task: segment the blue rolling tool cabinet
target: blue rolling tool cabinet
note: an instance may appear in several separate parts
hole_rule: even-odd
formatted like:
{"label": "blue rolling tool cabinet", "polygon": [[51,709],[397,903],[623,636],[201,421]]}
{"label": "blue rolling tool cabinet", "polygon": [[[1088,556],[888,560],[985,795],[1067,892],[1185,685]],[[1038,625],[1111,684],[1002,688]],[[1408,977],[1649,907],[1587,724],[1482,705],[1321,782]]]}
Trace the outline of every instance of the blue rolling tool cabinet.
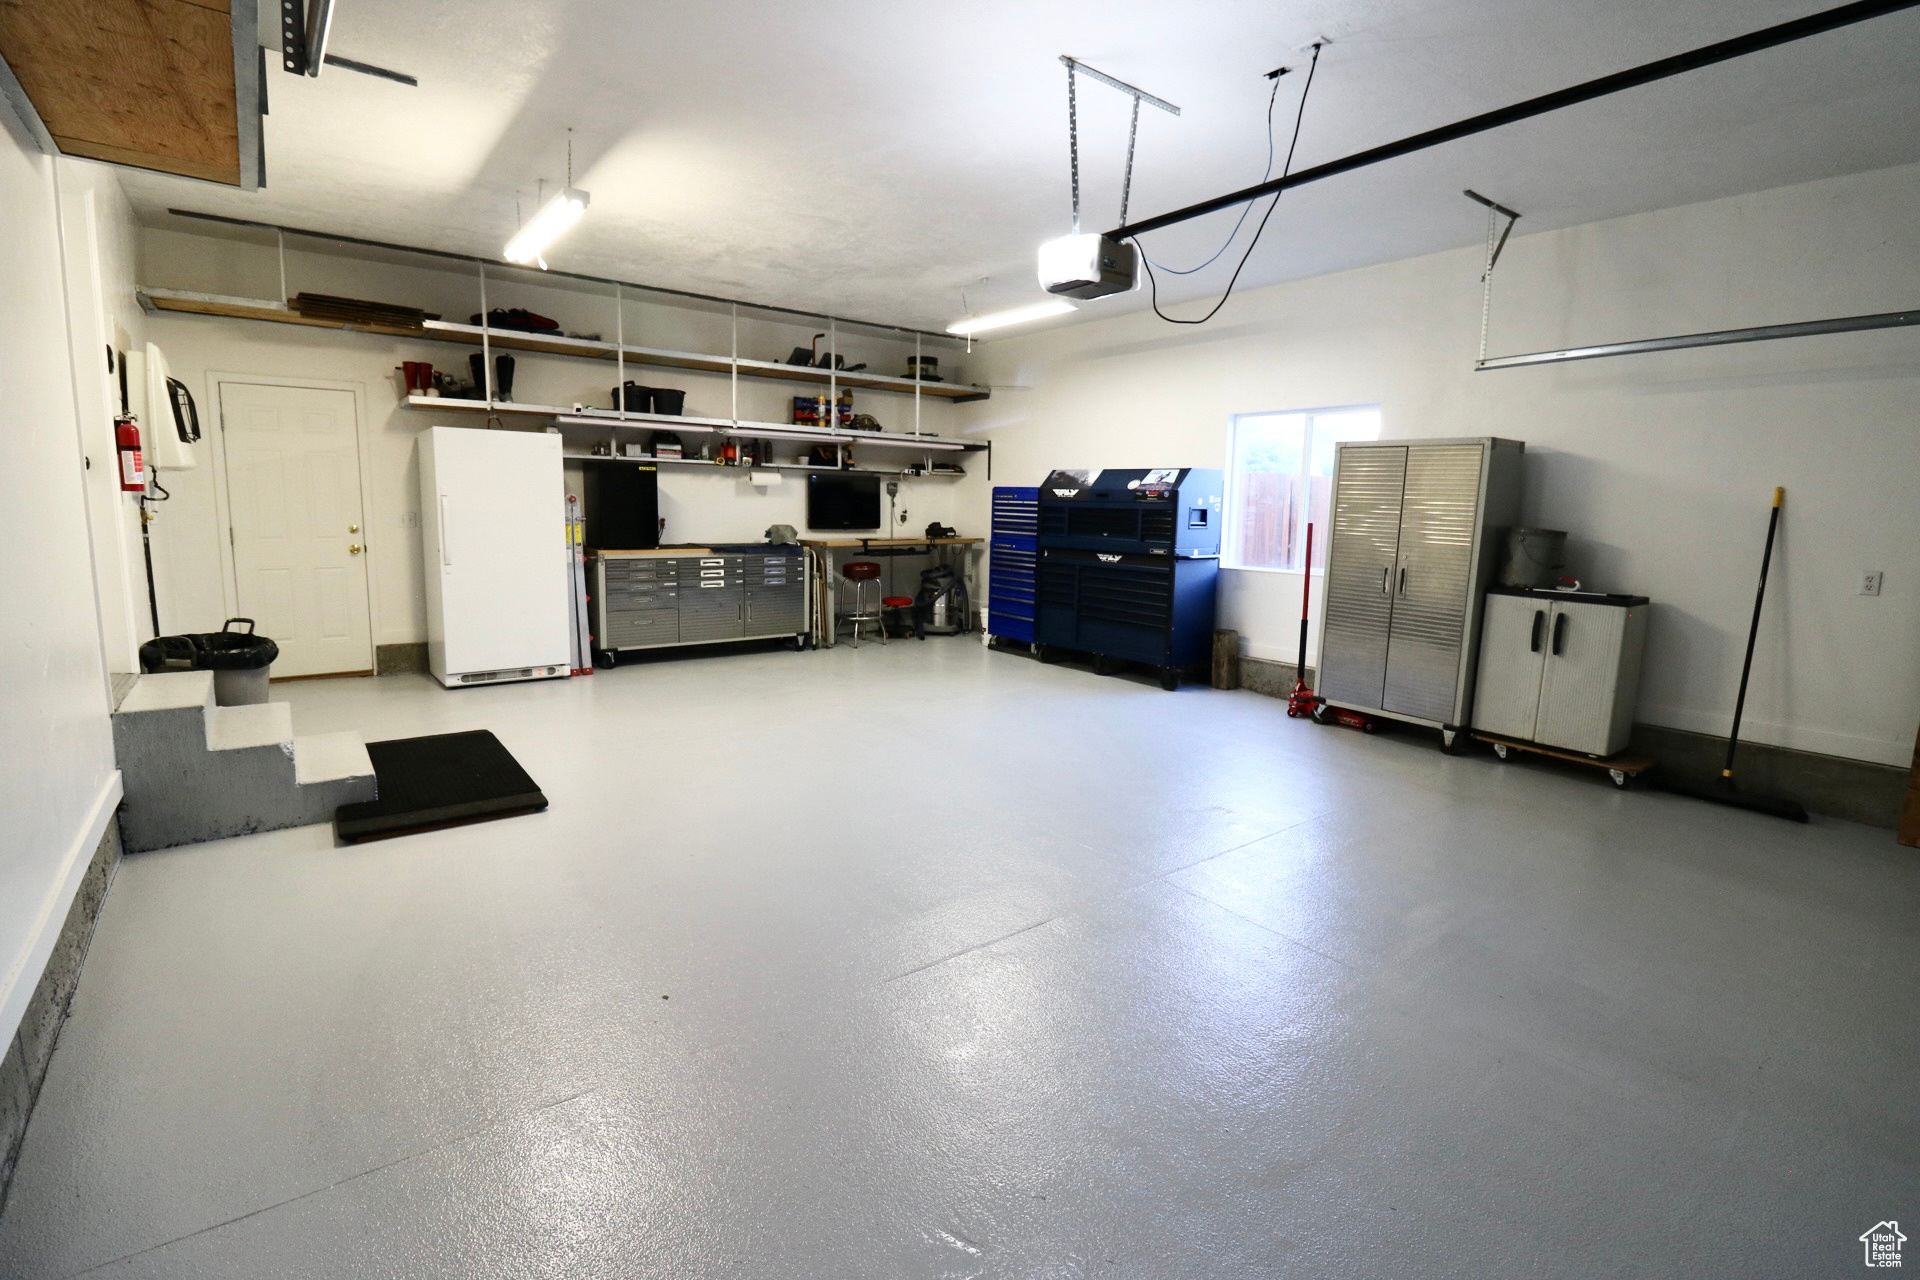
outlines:
{"label": "blue rolling tool cabinet", "polygon": [[1037,556],[1038,488],[1001,486],[993,488],[989,580],[989,635],[1032,644],[1034,639],[1035,581]]}
{"label": "blue rolling tool cabinet", "polygon": [[1062,650],[1092,655],[1096,670],[1105,672],[1115,660],[1155,667],[1164,689],[1177,689],[1182,669],[1206,663],[1211,653],[1223,517],[1223,476],[1219,470],[1176,468],[1087,472],[1055,471],[1039,489],[1034,637],[1036,655],[1043,663]]}

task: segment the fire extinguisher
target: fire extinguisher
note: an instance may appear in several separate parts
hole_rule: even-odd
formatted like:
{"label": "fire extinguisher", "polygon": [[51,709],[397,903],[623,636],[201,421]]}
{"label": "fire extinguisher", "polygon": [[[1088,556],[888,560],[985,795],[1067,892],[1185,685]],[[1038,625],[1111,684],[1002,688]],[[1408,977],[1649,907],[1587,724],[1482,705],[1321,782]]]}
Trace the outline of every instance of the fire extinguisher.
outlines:
{"label": "fire extinguisher", "polygon": [[147,472],[143,460],[139,430],[135,421],[130,418],[116,419],[115,432],[121,491],[144,493],[147,487]]}

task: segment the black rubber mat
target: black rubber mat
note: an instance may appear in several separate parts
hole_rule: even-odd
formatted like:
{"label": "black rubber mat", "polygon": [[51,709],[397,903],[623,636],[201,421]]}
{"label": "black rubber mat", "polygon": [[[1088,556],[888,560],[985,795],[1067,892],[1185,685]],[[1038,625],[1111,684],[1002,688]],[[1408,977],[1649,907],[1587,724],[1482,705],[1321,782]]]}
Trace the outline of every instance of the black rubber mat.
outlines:
{"label": "black rubber mat", "polygon": [[355,843],[544,810],[549,803],[539,787],[491,732],[480,730],[368,743],[367,748],[378,782],[378,799],[338,807],[335,816],[336,835],[344,842]]}

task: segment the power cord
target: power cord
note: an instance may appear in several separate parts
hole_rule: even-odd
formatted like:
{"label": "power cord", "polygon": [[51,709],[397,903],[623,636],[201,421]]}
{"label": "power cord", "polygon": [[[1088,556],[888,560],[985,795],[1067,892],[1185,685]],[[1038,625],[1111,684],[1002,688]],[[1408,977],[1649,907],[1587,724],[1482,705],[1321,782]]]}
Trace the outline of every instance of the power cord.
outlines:
{"label": "power cord", "polygon": [[[1150,286],[1151,305],[1155,314],[1164,321],[1177,324],[1190,325],[1204,324],[1217,314],[1231,295],[1239,276],[1250,258],[1283,192],[1276,191],[1254,234],[1221,297],[1205,315],[1195,319],[1186,319],[1169,316],[1160,307],[1157,290],[1157,278],[1154,272],[1154,266],[1137,236],[1130,237],[1140,250],[1142,261],[1146,268]],[[1310,91],[1318,61],[1323,45],[1316,42],[1313,47],[1312,59],[1299,104],[1292,136],[1281,176],[1283,181],[1290,174],[1292,162],[1299,138],[1305,107]],[[1277,75],[1274,92],[1277,97],[1278,79]],[[1190,272],[1174,272],[1170,274],[1190,274]],[[1235,235],[1240,225],[1236,224]],[[1271,112],[1272,98],[1268,112]],[[1242,219],[1247,211],[1243,210]],[[1223,245],[1222,252],[1227,248]]]}
{"label": "power cord", "polygon": [[[1184,276],[1197,273],[1219,259],[1235,240],[1253,206],[1251,202],[1241,206],[1241,212],[1233,228],[1218,249],[1208,258],[1193,268],[1179,269],[1146,259],[1145,246],[1141,246],[1142,259],[1148,262],[1149,267],[1156,267],[1167,274]],[[1266,136],[1269,146],[1269,155],[1260,181],[1264,183],[1271,178],[1273,166],[1277,153],[1272,130],[1272,120],[1280,80],[1291,68],[1281,67],[1267,74],[1274,81],[1266,114]]]}

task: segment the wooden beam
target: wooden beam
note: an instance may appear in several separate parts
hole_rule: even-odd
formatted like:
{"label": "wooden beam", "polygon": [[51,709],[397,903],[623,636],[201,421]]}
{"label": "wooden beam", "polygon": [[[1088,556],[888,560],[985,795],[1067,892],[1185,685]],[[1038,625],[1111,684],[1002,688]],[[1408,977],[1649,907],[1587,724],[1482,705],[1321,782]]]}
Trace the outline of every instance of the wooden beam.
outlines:
{"label": "wooden beam", "polygon": [[0,51],[63,153],[235,185],[241,181],[232,20],[229,0],[0,0]]}

